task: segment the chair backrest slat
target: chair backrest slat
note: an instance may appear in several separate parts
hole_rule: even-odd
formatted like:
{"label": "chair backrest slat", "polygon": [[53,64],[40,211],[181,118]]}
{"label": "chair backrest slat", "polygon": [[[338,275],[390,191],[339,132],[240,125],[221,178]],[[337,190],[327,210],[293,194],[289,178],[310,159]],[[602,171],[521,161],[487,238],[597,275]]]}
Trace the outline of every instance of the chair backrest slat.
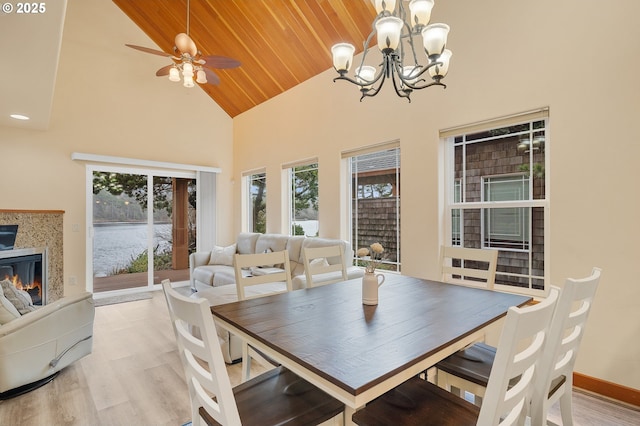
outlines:
{"label": "chair backrest slat", "polygon": [[[234,266],[237,292],[239,300],[244,300],[252,297],[245,292],[248,287],[264,284],[282,282],[287,287],[282,291],[292,291],[292,285],[288,251],[285,250],[281,251],[252,254],[236,254],[234,257]],[[282,269],[279,271],[271,269],[266,274],[259,274],[255,271],[264,266],[269,267],[278,266]],[[243,274],[243,270],[248,270],[250,275]],[[261,297],[266,294],[262,293],[253,297]]]}
{"label": "chair backrest slat", "polygon": [[[307,288],[316,286],[329,284],[347,280],[347,274],[346,263],[344,253],[344,248],[340,245],[317,247],[304,247],[303,252],[304,264]],[[314,276],[325,274],[336,273],[340,271],[340,275],[334,278],[326,279],[322,277],[317,277],[314,282]],[[324,262],[314,262],[315,259],[324,260]],[[339,261],[334,263],[335,259],[339,259]]]}
{"label": "chair backrest slat", "polygon": [[[491,289],[494,287],[497,263],[498,251],[491,249],[480,249],[452,246],[442,246],[440,252],[440,276],[443,281],[447,282]],[[477,279],[471,281],[469,278]],[[482,267],[486,264],[486,268]]]}

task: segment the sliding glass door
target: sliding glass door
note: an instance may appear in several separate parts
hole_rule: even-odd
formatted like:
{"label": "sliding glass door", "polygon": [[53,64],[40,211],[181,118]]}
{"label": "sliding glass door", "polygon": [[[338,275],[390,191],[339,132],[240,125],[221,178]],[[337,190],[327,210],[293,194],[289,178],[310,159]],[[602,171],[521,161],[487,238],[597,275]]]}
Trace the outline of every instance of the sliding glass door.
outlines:
{"label": "sliding glass door", "polygon": [[160,283],[165,277],[174,282],[189,280],[188,255],[196,249],[195,213],[196,194],[195,173],[162,173],[137,170],[110,168],[92,170],[92,230],[91,234],[93,291],[100,292],[147,288]]}

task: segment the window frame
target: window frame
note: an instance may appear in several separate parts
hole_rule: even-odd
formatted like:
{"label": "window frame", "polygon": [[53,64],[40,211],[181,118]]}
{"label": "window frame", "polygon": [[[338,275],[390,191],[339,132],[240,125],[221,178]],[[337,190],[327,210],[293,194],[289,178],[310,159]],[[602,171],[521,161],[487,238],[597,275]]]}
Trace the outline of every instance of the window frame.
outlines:
{"label": "window frame", "polygon": [[[485,246],[484,212],[488,209],[505,208],[529,208],[529,222],[532,222],[533,209],[543,208],[544,226],[544,271],[543,276],[532,276],[532,254],[529,255],[528,274],[521,277],[529,277],[529,287],[520,287],[513,285],[495,283],[495,290],[531,295],[535,297],[545,297],[549,292],[550,248],[550,183],[549,171],[550,157],[550,121],[548,107],[537,110],[473,124],[440,131],[441,146],[444,152],[443,182],[444,190],[442,214],[444,231],[442,245],[452,244],[454,228],[452,217],[456,210],[463,219],[465,210],[480,210],[483,216],[481,220],[482,231],[481,240],[482,247]],[[536,131],[544,131],[545,148],[544,168],[545,172],[544,187],[544,198],[533,199],[533,192],[532,173],[529,171],[529,200],[493,201],[465,201],[465,191],[467,172],[465,159],[461,172],[462,177],[455,177],[455,150],[456,146],[455,139],[471,134],[527,123],[531,123],[528,133],[532,139]],[[508,174],[482,176],[481,195],[481,200],[484,200],[484,177],[506,177]],[[532,287],[532,281],[540,279],[544,288],[540,290]],[[465,241],[464,234],[464,226],[460,226],[458,245]],[[461,199],[455,200],[458,180]],[[534,128],[533,123],[543,121],[543,128]],[[486,142],[487,140],[464,141],[469,144]],[[487,249],[497,249],[501,251],[523,251],[504,248],[492,248]],[[530,170],[533,163],[533,151],[529,155]],[[529,239],[533,238],[530,227],[529,232]],[[531,240],[529,249],[524,252],[531,253]],[[465,158],[464,147],[462,155]],[[519,274],[510,274],[515,277]],[[463,223],[461,218],[459,225]]]}
{"label": "window frame", "polygon": [[245,180],[246,208],[246,212],[245,228],[247,232],[260,232],[255,229],[255,224],[253,220],[254,200],[252,189],[254,182],[260,179],[259,176],[264,180],[264,191],[265,213],[265,233],[267,228],[267,177],[266,170],[262,169],[249,172],[243,176]]}
{"label": "window frame", "polygon": [[[384,273],[401,273],[402,266],[401,249],[401,211],[400,207],[401,167],[401,154],[399,141],[392,142],[369,146],[354,150],[346,151],[341,154],[345,167],[345,180],[346,184],[345,199],[345,214],[346,234],[344,238],[349,241],[354,252],[354,261],[357,266],[357,259],[355,254],[360,247],[353,241],[355,232],[358,225],[358,216],[354,217],[353,213],[354,193],[354,184],[359,188],[357,178],[355,184],[353,178],[353,158],[374,153],[392,150],[396,150],[397,163],[395,169],[395,177],[396,187],[393,193],[392,197],[377,197],[380,198],[394,198],[396,201],[395,205],[397,221],[396,226],[396,261],[383,260],[382,264],[392,266],[394,269],[384,269]],[[356,192],[357,200],[369,200],[375,198],[360,197],[358,192]],[[371,241],[372,244],[377,241]]]}
{"label": "window frame", "polygon": [[312,158],[310,159],[302,160],[291,163],[285,164],[282,167],[286,175],[286,191],[287,225],[287,234],[293,237],[293,229],[295,218],[295,206],[293,186],[294,186],[295,169],[301,167],[307,167],[315,165],[315,168],[317,176],[317,189],[318,193],[317,200],[317,210],[318,217],[316,221],[317,225],[316,235],[306,235],[306,230],[304,235],[307,237],[314,237],[320,235],[320,222],[319,213],[320,209],[319,196],[319,181],[320,165],[317,158]]}

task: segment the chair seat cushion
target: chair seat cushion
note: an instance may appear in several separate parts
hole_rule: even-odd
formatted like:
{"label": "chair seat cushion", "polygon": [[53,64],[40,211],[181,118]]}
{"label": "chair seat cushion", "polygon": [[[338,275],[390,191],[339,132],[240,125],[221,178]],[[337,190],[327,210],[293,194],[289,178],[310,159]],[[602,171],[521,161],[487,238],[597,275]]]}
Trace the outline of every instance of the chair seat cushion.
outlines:
{"label": "chair seat cushion", "polygon": [[[479,415],[479,408],[465,400],[425,380],[414,377],[393,390],[378,398],[362,409],[353,414],[352,419],[359,426],[380,426],[397,425],[410,426],[414,425],[427,426],[475,426]],[[412,407],[402,406],[396,403],[399,398],[406,399],[412,401]]]}
{"label": "chair seat cushion", "polygon": [[473,383],[486,387],[496,353],[496,348],[480,342],[474,344],[463,350],[458,351],[436,364],[437,369],[456,376]]}
{"label": "chair seat cushion", "polygon": [[[305,426],[321,423],[334,417],[344,411],[344,405],[283,367],[277,367],[236,386],[233,390],[241,421],[246,425],[274,425]],[[218,424],[201,407],[200,414],[208,424]]]}

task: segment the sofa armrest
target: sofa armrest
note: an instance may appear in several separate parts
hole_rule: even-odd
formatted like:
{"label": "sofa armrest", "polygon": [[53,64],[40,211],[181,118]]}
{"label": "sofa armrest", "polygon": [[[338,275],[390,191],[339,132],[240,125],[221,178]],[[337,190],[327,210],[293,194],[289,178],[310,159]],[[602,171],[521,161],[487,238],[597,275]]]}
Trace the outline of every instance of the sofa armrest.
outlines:
{"label": "sofa armrest", "polygon": [[195,268],[208,264],[210,259],[211,252],[207,251],[202,251],[200,252],[195,252],[190,254],[189,256],[190,286],[193,291],[196,291],[196,287],[194,277],[194,272]]}
{"label": "sofa armrest", "polygon": [[[70,321],[76,321],[79,325],[83,320],[93,322],[95,314],[94,302],[92,293],[84,292],[76,295],[65,297],[43,306],[35,311],[28,313],[5,324],[0,327],[0,339],[23,329],[31,327],[42,327],[39,325],[35,326],[36,323],[47,321],[49,316],[56,316],[55,322],[64,321],[66,317],[73,317]],[[39,333],[43,333],[46,329],[42,329],[38,328]],[[74,307],[70,306],[77,305]]]}
{"label": "sofa armrest", "polygon": [[5,392],[47,377],[64,368],[92,351],[95,310],[92,294],[86,292],[78,295],[66,297],[28,313],[0,327],[0,392]]}

